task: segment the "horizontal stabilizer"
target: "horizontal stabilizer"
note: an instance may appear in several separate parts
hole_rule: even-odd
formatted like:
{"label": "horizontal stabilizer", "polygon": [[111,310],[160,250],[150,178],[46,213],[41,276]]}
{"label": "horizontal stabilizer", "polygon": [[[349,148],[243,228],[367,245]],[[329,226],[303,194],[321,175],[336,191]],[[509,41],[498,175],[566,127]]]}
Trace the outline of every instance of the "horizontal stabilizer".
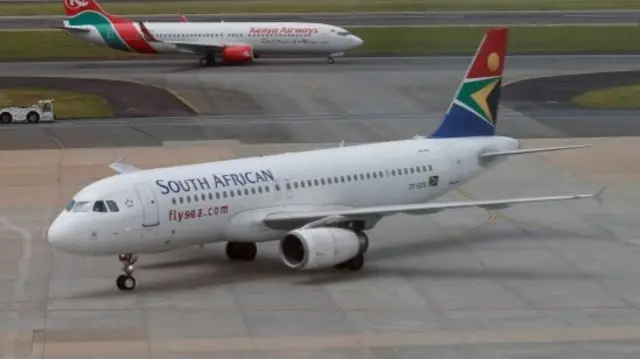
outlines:
{"label": "horizontal stabilizer", "polygon": [[90,32],[90,29],[86,28],[72,27],[63,26],[55,25],[50,25],[51,28],[62,30],[79,33],[86,33]]}
{"label": "horizontal stabilizer", "polygon": [[140,171],[140,169],[136,167],[126,163],[121,160],[117,160],[110,164],[109,167],[117,172],[121,174],[125,173],[129,173],[133,172]]}
{"label": "horizontal stabilizer", "polygon": [[487,158],[494,157],[515,155],[542,152],[546,152],[562,150],[571,149],[590,147],[590,145],[572,145],[570,146],[564,146],[543,148],[525,149],[512,150],[504,151],[493,151],[484,153],[478,156],[481,158]]}

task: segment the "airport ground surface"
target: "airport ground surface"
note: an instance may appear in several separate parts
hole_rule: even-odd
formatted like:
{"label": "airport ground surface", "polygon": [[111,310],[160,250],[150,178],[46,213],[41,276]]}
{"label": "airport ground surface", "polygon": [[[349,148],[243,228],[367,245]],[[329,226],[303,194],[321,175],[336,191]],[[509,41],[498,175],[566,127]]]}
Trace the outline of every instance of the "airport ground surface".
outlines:
{"label": "airport ground surface", "polygon": [[[328,23],[339,26],[407,26],[482,25],[492,26],[499,25],[539,25],[562,24],[636,24],[640,22],[640,10],[630,10],[588,11],[494,11],[472,12],[450,11],[428,12],[378,12],[330,13],[264,14],[187,14],[190,21],[294,21]],[[62,13],[62,4],[60,16],[0,16],[0,29],[29,29],[46,28],[50,25],[58,23],[66,18]],[[164,15],[132,15],[127,17],[135,20],[156,21],[176,21],[176,14]]]}
{"label": "airport ground surface", "polygon": [[[638,132],[633,112],[613,113],[510,100],[527,111],[526,115],[509,108],[501,109],[499,132],[519,137],[549,137],[522,141],[525,148],[589,142],[593,148],[513,158],[444,200],[464,200],[592,192],[607,184],[604,206],[589,201],[524,205],[492,214],[478,209],[445,212],[432,216],[386,218],[370,235],[372,244],[362,273],[333,272],[299,273],[289,271],[278,261],[275,243],[262,245],[255,263],[227,263],[221,244],[140,258],[137,291],[122,294],[114,287],[120,266],[116,258],[81,258],[61,253],[48,247],[44,236],[51,219],[79,188],[94,180],[113,173],[106,165],[118,157],[144,168],[338,145],[341,139],[354,142],[404,138],[429,132],[437,124],[469,62],[469,57],[440,58],[341,59],[331,66],[316,60],[268,60],[255,66],[200,69],[191,61],[80,63],[2,64],[0,75],[80,76],[137,80],[171,88],[205,112],[221,112],[228,115],[205,115],[192,119],[145,119],[60,122],[52,125],[0,127],[0,196],[0,353],[2,358],[335,358],[566,358],[570,359],[637,358],[640,351],[640,288],[638,257],[639,171],[637,156],[640,140],[634,136]],[[638,56],[509,57],[506,74],[506,83],[533,77],[637,69]],[[570,139],[585,131],[598,138]],[[233,137],[239,140],[187,142]],[[29,146],[44,149],[15,151]],[[163,147],[129,147],[159,144]]]}
{"label": "airport ground surface", "polygon": [[[470,60],[470,56],[453,57],[391,58],[343,58],[330,65],[321,58],[307,59],[263,59],[250,66],[228,66],[213,68],[198,68],[197,59],[175,60],[91,62],[7,63],[0,68],[0,76],[45,76],[132,80],[168,88],[192,104],[202,115],[191,118],[60,121],[56,124],[0,126],[0,149],[80,147],[153,146],[172,141],[236,139],[244,143],[279,143],[350,142],[405,138],[430,132],[439,123]],[[567,103],[529,101],[538,98],[539,87],[531,85],[530,94],[515,83],[517,91],[510,92],[509,84],[520,80],[545,76],[636,70],[640,56],[561,56],[512,56],[507,59],[506,83],[498,127],[501,134],[523,138],[640,135],[636,111],[599,111],[576,108]],[[579,88],[607,86],[607,77],[600,76],[598,81],[581,81]],[[147,98],[147,94],[134,92],[130,98]],[[137,113],[140,109],[130,108],[122,110]]]}

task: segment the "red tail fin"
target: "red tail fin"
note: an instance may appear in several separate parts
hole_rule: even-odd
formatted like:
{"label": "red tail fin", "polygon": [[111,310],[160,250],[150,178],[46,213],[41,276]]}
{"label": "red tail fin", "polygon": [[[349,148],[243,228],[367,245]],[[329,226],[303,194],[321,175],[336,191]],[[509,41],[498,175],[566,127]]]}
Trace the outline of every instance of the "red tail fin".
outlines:
{"label": "red tail fin", "polygon": [[65,8],[65,13],[68,17],[72,17],[83,12],[87,11],[91,11],[96,12],[105,16],[111,21],[115,23],[124,22],[131,22],[130,20],[116,16],[110,14],[103,9],[97,0],[62,0]]}

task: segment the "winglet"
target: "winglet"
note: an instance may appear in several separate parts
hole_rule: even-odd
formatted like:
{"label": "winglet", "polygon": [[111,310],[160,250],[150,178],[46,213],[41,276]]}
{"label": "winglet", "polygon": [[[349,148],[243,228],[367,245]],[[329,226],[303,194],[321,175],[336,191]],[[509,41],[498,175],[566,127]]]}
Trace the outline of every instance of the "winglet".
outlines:
{"label": "winglet", "polygon": [[603,200],[602,196],[606,188],[606,186],[602,186],[593,196],[593,197],[598,203],[598,204],[602,206],[603,204]]}

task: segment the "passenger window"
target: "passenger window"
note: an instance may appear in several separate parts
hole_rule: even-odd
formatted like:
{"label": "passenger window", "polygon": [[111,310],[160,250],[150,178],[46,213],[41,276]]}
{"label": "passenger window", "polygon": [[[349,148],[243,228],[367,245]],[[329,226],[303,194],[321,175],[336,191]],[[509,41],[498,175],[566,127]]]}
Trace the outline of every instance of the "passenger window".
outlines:
{"label": "passenger window", "polygon": [[102,201],[96,201],[93,207],[93,212],[101,212],[103,213],[108,212],[107,208],[104,202]]}
{"label": "passenger window", "polygon": [[242,191],[240,189],[236,190],[236,192],[237,196],[241,196],[242,195]]}
{"label": "passenger window", "polygon": [[256,193],[256,191],[254,187],[251,188],[251,193],[255,195]]}
{"label": "passenger window", "polygon": [[208,195],[209,200],[213,200],[213,193],[210,192]]}
{"label": "passenger window", "polygon": [[414,169],[412,166],[410,169],[410,173],[413,174],[414,173]]}
{"label": "passenger window", "polygon": [[195,195],[193,197],[194,202],[198,202],[198,197],[199,196]]}
{"label": "passenger window", "polygon": [[317,179],[314,180],[314,185],[317,186],[319,185],[319,183]]}
{"label": "passenger window", "polygon": [[223,196],[226,200],[227,196],[227,192],[225,191],[223,191]]}
{"label": "passenger window", "polygon": [[249,189],[245,188],[244,191],[245,195],[249,195]]}
{"label": "passenger window", "polygon": [[422,169],[422,171],[425,172],[427,171],[426,165],[425,167],[423,164]]}
{"label": "passenger window", "polygon": [[312,187],[312,182],[313,181],[309,180],[307,182],[308,187]]}
{"label": "passenger window", "polygon": [[377,178],[377,173],[375,172],[373,172],[372,176],[374,179]]}
{"label": "passenger window", "polygon": [[176,202],[176,199],[174,198],[172,198],[172,202],[175,206]]}
{"label": "passenger window", "polygon": [[332,179],[331,178],[327,178],[327,182],[328,184],[332,184]]}
{"label": "passenger window", "polygon": [[258,192],[261,194],[263,192],[262,187],[258,187]]}
{"label": "passenger window", "polygon": [[230,191],[229,192],[229,196],[233,198],[235,196],[235,192],[232,190]]}
{"label": "passenger window", "polygon": [[220,199],[220,193],[218,192],[216,192],[216,199],[220,200],[218,199]]}
{"label": "passenger window", "polygon": [[183,197],[180,197],[179,200],[180,204],[183,204],[184,202],[184,201]]}
{"label": "passenger window", "polygon": [[[110,212],[119,212],[119,209],[117,205],[114,201],[110,200],[109,199],[106,203],[108,207]],[[174,203],[175,205],[175,198],[173,198]]]}
{"label": "passenger window", "polygon": [[265,186],[265,192],[268,193],[270,192],[270,190],[269,186]]}
{"label": "passenger window", "polygon": [[340,177],[341,182],[345,183],[343,182],[345,182],[345,177],[343,176]]}
{"label": "passenger window", "polygon": [[206,201],[206,195],[205,194],[201,194],[201,199],[202,201]]}
{"label": "passenger window", "polygon": [[428,166],[430,172],[431,171],[433,170],[431,165]]}

